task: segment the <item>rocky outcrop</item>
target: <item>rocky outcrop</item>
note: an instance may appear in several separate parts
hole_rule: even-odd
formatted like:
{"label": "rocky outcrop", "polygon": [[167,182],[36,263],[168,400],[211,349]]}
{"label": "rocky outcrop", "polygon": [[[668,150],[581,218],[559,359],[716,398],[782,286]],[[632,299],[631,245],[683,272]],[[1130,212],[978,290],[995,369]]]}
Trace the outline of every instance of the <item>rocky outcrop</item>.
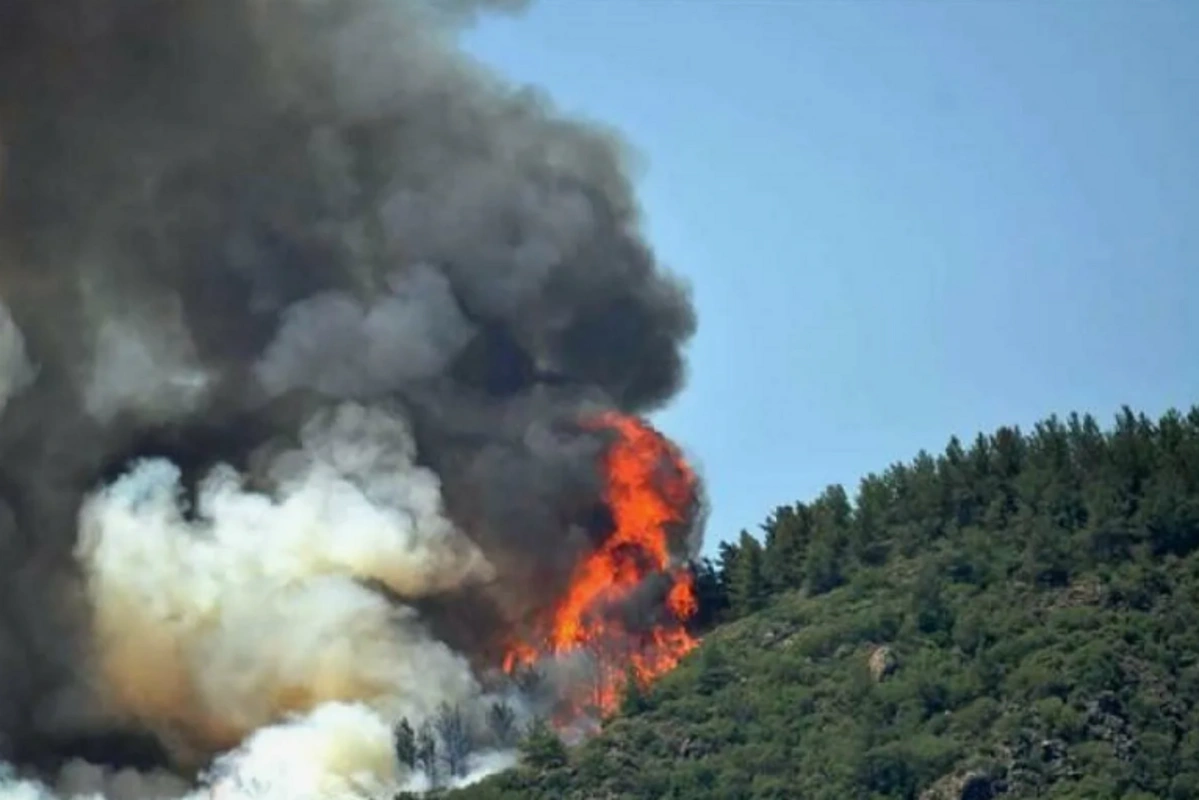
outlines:
{"label": "rocky outcrop", "polygon": [[890,647],[884,645],[875,648],[869,655],[868,665],[871,675],[877,683],[883,681],[898,669],[899,661]]}
{"label": "rocky outcrop", "polygon": [[1086,730],[1088,738],[1109,743],[1116,758],[1122,761],[1131,761],[1135,750],[1135,742],[1127,719],[1119,698],[1112,692],[1104,692],[1096,699],[1086,704],[1085,714]]}
{"label": "rocky outcrop", "polygon": [[1004,781],[984,771],[972,770],[946,775],[920,794],[918,800],[992,800],[1007,792],[1007,787]]}

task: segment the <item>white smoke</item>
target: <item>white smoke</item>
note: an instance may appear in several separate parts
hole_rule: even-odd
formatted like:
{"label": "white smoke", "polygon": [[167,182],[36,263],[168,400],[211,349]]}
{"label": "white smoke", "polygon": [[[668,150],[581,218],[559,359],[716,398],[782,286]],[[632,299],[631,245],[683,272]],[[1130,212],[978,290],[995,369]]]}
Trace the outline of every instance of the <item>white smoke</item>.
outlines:
{"label": "white smoke", "polygon": [[488,776],[514,767],[518,761],[516,753],[510,750],[500,751],[495,750],[472,754],[468,760],[468,768],[466,774],[435,787],[424,772],[418,771],[410,773],[405,783],[400,786],[400,791],[411,793],[422,793],[437,788],[460,788],[477,782]]}
{"label": "white smoke", "polygon": [[12,775],[0,775],[0,800],[348,800],[359,798],[389,798],[398,791],[402,777],[393,747],[391,728],[381,717],[361,705],[328,703],[302,717],[257,731],[239,748],[221,757],[197,787],[167,773],[140,773],[130,770],[114,771],[77,761],[65,766],[53,787],[33,780],[21,780]]}
{"label": "white smoke", "polygon": [[269,727],[256,733],[242,749],[224,758],[217,764],[209,795],[198,792],[192,797],[210,797],[214,800],[239,800],[253,798],[260,800],[336,800],[355,798],[381,798],[393,796],[401,783],[400,767],[394,751],[391,728],[378,716],[361,706],[342,704],[326,704],[306,717],[289,724]]}
{"label": "white smoke", "polygon": [[[489,563],[444,515],[437,475],[415,464],[416,450],[408,425],[395,411],[346,403],[313,417],[301,432],[299,446],[273,456],[265,470],[270,490],[250,490],[247,479],[228,466],[216,468],[201,481],[191,508],[185,501],[180,469],[165,459],[144,460],[87,499],[80,513],[78,554],[91,606],[98,713],[114,722],[136,723],[157,733],[180,768],[201,768],[219,753],[211,785],[188,796],[234,800],[246,797],[294,800],[384,796],[402,784],[391,732],[401,717],[416,725],[433,718],[442,703],[468,706],[485,702],[466,660],[429,634],[411,609],[369,587],[372,581],[408,601],[492,575]],[[0,782],[0,798],[100,798],[115,800],[180,797],[190,790],[173,775],[114,772],[76,762],[63,769],[55,788],[19,781]],[[473,766],[477,775],[494,770],[495,758]]]}
{"label": "white smoke", "polygon": [[[128,769],[117,771],[77,761],[65,766],[53,787],[34,780],[21,779],[10,772],[0,772],[0,800],[389,800],[398,792],[424,792],[433,788],[424,772],[407,773],[396,758],[391,724],[362,704],[326,703],[305,715],[256,731],[243,745],[219,758],[197,786],[164,772],[140,773]],[[442,785],[448,787],[463,787],[517,763],[512,752],[487,751],[470,756],[467,774]]]}

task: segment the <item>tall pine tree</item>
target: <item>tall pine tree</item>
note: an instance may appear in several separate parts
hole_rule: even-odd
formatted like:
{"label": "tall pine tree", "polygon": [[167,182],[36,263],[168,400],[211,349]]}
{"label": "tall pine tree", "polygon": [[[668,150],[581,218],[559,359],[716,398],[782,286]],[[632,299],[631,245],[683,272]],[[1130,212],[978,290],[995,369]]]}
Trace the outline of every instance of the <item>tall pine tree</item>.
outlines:
{"label": "tall pine tree", "polygon": [[731,566],[729,581],[730,611],[736,618],[757,611],[765,606],[768,594],[768,587],[765,579],[763,549],[759,541],[747,532],[742,530],[738,544],[736,557]]}
{"label": "tall pine tree", "polygon": [[803,584],[805,556],[810,537],[811,521],[807,507],[800,503],[791,506],[779,506],[761,527],[765,535],[764,556],[764,576],[772,593],[801,588]]}

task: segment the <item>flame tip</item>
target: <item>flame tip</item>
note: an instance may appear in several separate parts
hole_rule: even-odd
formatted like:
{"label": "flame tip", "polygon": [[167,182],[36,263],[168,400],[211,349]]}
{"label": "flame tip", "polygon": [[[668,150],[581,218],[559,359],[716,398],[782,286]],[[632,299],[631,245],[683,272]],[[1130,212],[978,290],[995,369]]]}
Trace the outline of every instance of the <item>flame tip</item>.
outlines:
{"label": "flame tip", "polygon": [[[613,531],[576,569],[567,590],[548,619],[542,648],[519,641],[503,658],[506,673],[549,656],[559,657],[585,649],[595,657],[597,678],[584,704],[579,698],[569,698],[575,717],[584,705],[592,705],[604,716],[615,710],[629,673],[646,686],[677,663],[699,643],[685,628],[698,609],[691,571],[672,562],[671,539],[676,527],[685,523],[693,510],[697,480],[678,447],[642,419],[609,410],[582,421],[588,427],[609,429],[617,435],[603,455],[601,465],[605,478],[605,497],[613,516]],[[654,575],[668,576],[670,584],[663,600],[664,619],[640,634],[631,631],[610,612]]]}

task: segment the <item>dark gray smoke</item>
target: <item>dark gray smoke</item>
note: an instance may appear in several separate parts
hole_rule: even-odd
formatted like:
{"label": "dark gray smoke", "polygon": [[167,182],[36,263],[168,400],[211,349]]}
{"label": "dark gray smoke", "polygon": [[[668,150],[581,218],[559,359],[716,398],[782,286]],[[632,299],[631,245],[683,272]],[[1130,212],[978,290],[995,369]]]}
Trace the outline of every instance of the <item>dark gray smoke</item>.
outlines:
{"label": "dark gray smoke", "polygon": [[[682,348],[696,326],[686,287],[661,270],[642,235],[620,145],[606,133],[558,115],[541,96],[506,84],[457,51],[454,33],[486,5],[514,11],[523,2],[338,0],[0,0],[0,687],[0,758],[47,759],[91,724],[80,716],[87,610],[72,553],[81,498],[139,455],[168,455],[191,477],[222,460],[248,470],[292,437],[314,410],[339,399],[399,402],[415,427],[423,461],[440,473],[450,514],[498,568],[496,586],[471,589],[468,612],[453,597],[430,605],[430,619],[466,644],[473,619],[514,623],[557,585],[596,527],[598,435],[576,425],[581,415],[603,407],[643,413],[666,402],[683,383]],[[496,643],[475,640],[478,654]]]}

